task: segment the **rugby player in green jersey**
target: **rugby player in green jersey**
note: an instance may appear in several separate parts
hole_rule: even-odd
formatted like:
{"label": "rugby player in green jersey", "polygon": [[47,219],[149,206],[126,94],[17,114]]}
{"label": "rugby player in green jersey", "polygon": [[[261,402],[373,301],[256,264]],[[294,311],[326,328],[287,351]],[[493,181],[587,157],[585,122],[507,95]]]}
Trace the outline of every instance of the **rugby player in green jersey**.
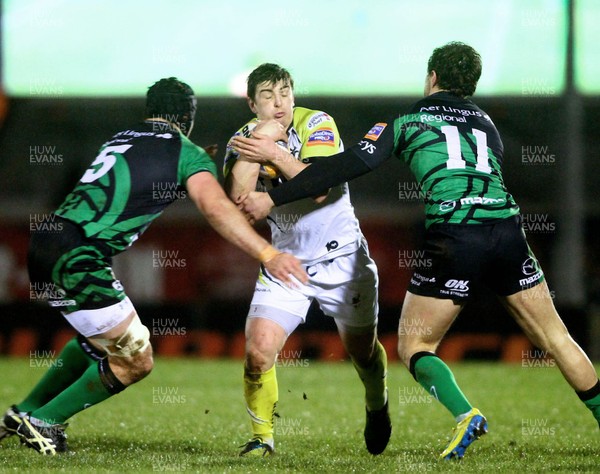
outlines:
{"label": "rugby player in green jersey", "polygon": [[[487,431],[487,420],[467,399],[458,386],[450,369],[435,353],[443,337],[464,306],[476,284],[482,283],[493,290],[532,342],[553,358],[567,381],[600,424],[600,382],[594,368],[585,353],[571,337],[554,306],[542,271],[525,238],[518,206],[504,185],[501,171],[503,147],[498,131],[488,115],[468,99],[475,91],[481,72],[481,57],[472,47],[455,41],[434,50],[429,59],[423,99],[415,103],[405,114],[375,124],[359,143],[339,155],[318,160],[292,180],[266,193],[251,193],[239,201],[252,218],[259,219],[274,206],[278,206],[304,197],[317,195],[330,187],[369,172],[393,155],[408,164],[425,196],[426,232],[422,255],[430,265],[414,271],[403,305],[399,326],[398,354],[416,380],[451,412],[458,424],[451,441],[441,455],[445,459],[462,458],[469,445]],[[247,159],[268,164],[274,144],[266,137],[256,133],[253,140],[237,136],[232,146]],[[421,329],[417,334],[409,328],[417,326]]]}
{"label": "rugby player in green jersey", "polygon": [[[105,400],[148,375],[154,365],[148,331],[111,268],[111,258],[131,246],[152,222],[176,199],[188,195],[216,232],[245,252],[261,261],[268,271],[288,284],[306,283],[308,277],[295,257],[278,251],[254,231],[242,214],[228,198],[217,180],[216,166],[205,150],[193,144],[187,137],[192,129],[197,103],[192,88],[174,78],[158,80],[147,92],[146,121],[116,134],[100,148],[100,152],[73,190],[54,214],[60,228],[57,232],[32,234],[27,262],[32,284],[52,288],[48,304],[59,309],[79,334],[65,345],[58,358],[62,363],[52,366],[24,400],[8,409],[0,423],[0,439],[15,434],[26,444],[41,453],[50,455],[67,450],[65,423],[74,414]],[[176,193],[156,195],[156,187],[180,190]]]}

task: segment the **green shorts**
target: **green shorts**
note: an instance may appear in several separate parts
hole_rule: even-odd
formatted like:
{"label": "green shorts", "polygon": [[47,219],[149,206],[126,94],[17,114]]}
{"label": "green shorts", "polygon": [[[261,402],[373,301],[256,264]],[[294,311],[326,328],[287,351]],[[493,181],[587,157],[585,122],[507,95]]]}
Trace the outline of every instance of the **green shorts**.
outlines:
{"label": "green shorts", "polygon": [[83,309],[99,309],[118,303],[126,298],[122,284],[117,280],[111,267],[113,250],[101,241],[88,239],[81,228],[72,222],[54,215],[52,231],[34,232],[31,237],[28,254],[28,268],[30,279],[30,299],[46,300],[49,304],[65,313],[69,313]]}

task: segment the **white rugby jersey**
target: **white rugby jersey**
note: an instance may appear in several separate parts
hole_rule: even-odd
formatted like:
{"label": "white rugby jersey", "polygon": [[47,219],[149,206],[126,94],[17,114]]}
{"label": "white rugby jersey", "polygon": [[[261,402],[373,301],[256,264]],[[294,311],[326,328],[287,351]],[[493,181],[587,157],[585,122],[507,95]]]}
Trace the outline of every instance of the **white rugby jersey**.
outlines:
{"label": "white rugby jersey", "polygon": [[[326,199],[320,204],[309,198],[274,208],[267,218],[271,230],[272,244],[278,250],[292,254],[298,258],[305,264],[312,264],[354,252],[359,246],[363,237],[350,200],[348,185],[344,184],[331,189]],[[333,118],[324,112],[298,107],[294,107],[293,121],[287,132],[288,138],[288,147],[291,154],[298,159],[332,155],[343,151],[343,144]],[[223,174],[228,175],[238,155],[228,144],[226,152]],[[269,179],[261,177],[257,187],[263,191],[282,182],[284,178]],[[234,136],[244,134],[244,130],[249,128],[246,123]]]}

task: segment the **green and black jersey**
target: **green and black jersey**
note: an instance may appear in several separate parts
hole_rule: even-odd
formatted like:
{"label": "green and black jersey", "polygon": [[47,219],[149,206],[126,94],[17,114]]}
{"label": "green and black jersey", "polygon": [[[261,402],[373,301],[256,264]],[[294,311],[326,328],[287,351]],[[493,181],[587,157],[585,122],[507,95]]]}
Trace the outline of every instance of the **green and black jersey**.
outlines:
{"label": "green and black jersey", "polygon": [[408,164],[418,183],[425,200],[427,226],[436,223],[476,224],[509,217],[518,214],[519,208],[505,187],[502,176],[503,145],[497,130],[489,116],[468,99],[463,99],[449,93],[441,92],[427,97],[413,105],[409,111],[393,122],[393,154]]}
{"label": "green and black jersey", "polygon": [[374,169],[391,156],[395,156],[409,164],[425,199],[427,228],[434,223],[473,224],[485,223],[510,217],[519,214],[519,208],[505,187],[502,176],[503,145],[496,128],[489,116],[468,99],[460,98],[448,92],[438,92],[418,101],[403,115],[375,124],[359,142],[340,154],[315,162],[294,179],[268,192],[276,206],[317,194],[342,182],[349,181]]}
{"label": "green and black jersey", "polygon": [[188,178],[198,172],[207,171],[217,177],[216,165],[205,151],[191,142],[187,137],[166,123],[148,121],[135,127],[119,132],[101,147],[99,154],[76,186],[55,213],[81,227],[87,238],[102,241],[117,254],[130,246],[149,225],[169,204],[185,196],[185,185]]}

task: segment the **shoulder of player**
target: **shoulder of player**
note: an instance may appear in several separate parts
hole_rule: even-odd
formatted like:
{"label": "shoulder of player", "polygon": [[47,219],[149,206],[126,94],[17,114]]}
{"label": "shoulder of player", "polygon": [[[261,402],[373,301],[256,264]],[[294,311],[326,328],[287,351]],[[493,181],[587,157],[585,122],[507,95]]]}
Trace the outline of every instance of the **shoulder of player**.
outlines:
{"label": "shoulder of player", "polygon": [[179,136],[181,143],[181,152],[180,156],[187,155],[199,155],[203,157],[206,157],[210,159],[210,157],[204,148],[198,145],[193,142],[186,136],[180,132]]}
{"label": "shoulder of player", "polygon": [[234,138],[240,136],[249,137],[250,133],[253,129],[259,122],[257,118],[253,117],[235,132],[230,138],[227,143],[223,160],[223,172],[226,177],[236,161],[239,155],[237,151],[235,151],[231,144]]}
{"label": "shoulder of player", "polygon": [[304,130],[310,132],[318,128],[336,128],[334,120],[332,116],[323,111],[310,109],[302,107],[295,107],[293,113],[293,126],[298,131]]}

